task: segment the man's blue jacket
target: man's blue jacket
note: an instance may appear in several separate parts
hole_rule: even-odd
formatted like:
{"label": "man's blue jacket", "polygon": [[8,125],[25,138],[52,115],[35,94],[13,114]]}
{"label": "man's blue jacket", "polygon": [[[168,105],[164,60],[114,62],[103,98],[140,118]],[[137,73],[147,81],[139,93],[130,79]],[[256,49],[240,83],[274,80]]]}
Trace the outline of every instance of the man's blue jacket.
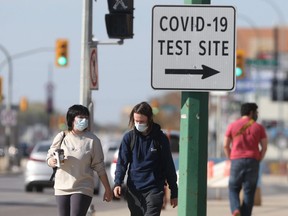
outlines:
{"label": "man's blue jacket", "polygon": [[[166,135],[162,131],[159,125],[154,122],[151,132],[147,135],[142,135],[134,126],[134,129],[124,134],[120,147],[119,152],[115,174],[115,185],[122,185],[127,169],[128,169],[127,187],[131,190],[141,191],[145,192],[154,189],[159,190],[163,190],[166,183],[167,182],[171,191],[171,198],[177,198],[178,194],[177,177],[173,160],[170,148],[170,143]],[[133,146],[131,148],[131,140],[134,132],[135,134],[135,138]]]}

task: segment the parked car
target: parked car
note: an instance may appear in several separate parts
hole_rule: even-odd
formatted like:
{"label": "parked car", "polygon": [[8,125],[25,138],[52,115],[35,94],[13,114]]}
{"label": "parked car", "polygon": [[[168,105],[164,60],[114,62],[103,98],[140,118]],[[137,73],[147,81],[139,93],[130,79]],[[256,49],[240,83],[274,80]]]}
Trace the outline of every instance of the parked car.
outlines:
{"label": "parked car", "polygon": [[[36,144],[31,152],[25,168],[24,176],[25,178],[25,191],[28,192],[36,191],[37,192],[43,192],[44,187],[45,188],[52,188],[54,184],[53,183],[53,182],[49,180],[53,171],[53,169],[47,165],[46,160],[47,153],[52,142],[51,140],[44,140],[46,141],[41,141]],[[95,183],[94,194],[98,194],[99,193],[100,185],[100,181],[97,174],[95,172]]]}
{"label": "parked car", "polygon": [[[179,170],[179,142],[180,132],[175,130],[163,130],[163,131],[167,136],[170,142],[170,148],[172,155],[175,167],[178,176]],[[116,166],[118,158],[119,148],[114,152],[114,154],[113,159],[110,166],[110,175],[112,182],[114,182],[115,176]],[[127,179],[127,174],[125,177],[124,184],[123,186],[125,187],[125,183]]]}
{"label": "parked car", "polygon": [[113,159],[115,151],[119,148],[121,141],[121,139],[115,138],[112,139],[104,140],[102,142],[104,157],[104,161],[106,166],[110,166],[111,163]]}

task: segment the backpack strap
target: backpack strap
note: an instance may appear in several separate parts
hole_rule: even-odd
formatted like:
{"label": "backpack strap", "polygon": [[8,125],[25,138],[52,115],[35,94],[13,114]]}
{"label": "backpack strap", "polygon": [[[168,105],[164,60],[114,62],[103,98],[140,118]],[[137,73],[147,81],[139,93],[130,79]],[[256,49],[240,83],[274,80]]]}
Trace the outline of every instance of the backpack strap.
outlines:
{"label": "backpack strap", "polygon": [[129,132],[130,134],[130,147],[131,153],[133,149],[135,144],[136,136],[136,135],[133,129]]}

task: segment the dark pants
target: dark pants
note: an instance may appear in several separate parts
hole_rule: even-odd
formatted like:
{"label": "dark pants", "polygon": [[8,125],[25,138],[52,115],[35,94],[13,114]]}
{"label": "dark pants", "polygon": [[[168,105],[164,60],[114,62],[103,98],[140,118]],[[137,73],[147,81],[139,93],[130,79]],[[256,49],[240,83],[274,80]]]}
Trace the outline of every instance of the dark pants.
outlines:
{"label": "dark pants", "polygon": [[58,212],[59,216],[85,216],[87,212],[89,207],[92,200],[92,197],[82,194],[77,193],[79,194],[66,195],[60,196],[56,196],[56,201],[58,209]]}
{"label": "dark pants", "polygon": [[[229,194],[231,213],[237,209],[239,210],[242,216],[251,216],[254,203],[254,197],[257,185],[259,170],[259,163],[256,159],[245,158],[241,159],[237,159],[231,160],[231,166],[229,182]],[[243,186],[243,193],[244,195],[243,204],[240,206],[239,192]]]}
{"label": "dark pants", "polygon": [[127,192],[126,196],[129,210],[130,210],[131,216],[160,216],[161,210],[162,209],[164,192],[163,191],[155,190],[151,190],[146,192],[132,191],[128,189]]}

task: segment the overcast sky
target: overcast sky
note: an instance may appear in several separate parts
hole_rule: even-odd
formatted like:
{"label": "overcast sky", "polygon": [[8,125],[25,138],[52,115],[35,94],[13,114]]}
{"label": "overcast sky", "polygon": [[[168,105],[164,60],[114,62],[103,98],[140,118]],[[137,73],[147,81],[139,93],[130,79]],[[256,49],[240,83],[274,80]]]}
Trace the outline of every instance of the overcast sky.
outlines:
{"label": "overcast sky", "polygon": [[[56,109],[66,113],[68,107],[80,102],[80,66],[83,1],[77,0],[0,0],[0,45],[6,49],[11,56],[38,48],[45,48],[45,51],[13,59],[13,88],[12,103],[17,105],[21,97],[26,96],[30,102],[45,102],[47,97],[46,86],[50,78],[55,85],[54,94],[54,104]],[[151,28],[152,6],[157,5],[167,5],[184,4],[184,0],[134,0],[134,39],[125,40],[123,46],[113,45],[102,45],[98,47],[99,73],[99,91],[92,91],[92,98],[95,104],[94,114],[96,122],[103,124],[120,122],[120,110],[125,106],[132,105],[167,92],[165,91],[153,90],[150,85],[151,81]],[[211,0],[211,5],[235,5],[238,14],[237,21],[237,27],[273,27],[277,25],[285,25],[288,20],[287,14],[288,0]],[[93,35],[100,40],[107,40],[104,17],[108,10],[107,1],[103,0],[93,1]],[[55,41],[59,38],[69,38],[70,45],[69,68],[56,68],[54,62],[54,51]],[[5,56],[0,51],[0,74],[4,79],[4,95],[7,94],[7,82],[8,67],[4,64]]]}

